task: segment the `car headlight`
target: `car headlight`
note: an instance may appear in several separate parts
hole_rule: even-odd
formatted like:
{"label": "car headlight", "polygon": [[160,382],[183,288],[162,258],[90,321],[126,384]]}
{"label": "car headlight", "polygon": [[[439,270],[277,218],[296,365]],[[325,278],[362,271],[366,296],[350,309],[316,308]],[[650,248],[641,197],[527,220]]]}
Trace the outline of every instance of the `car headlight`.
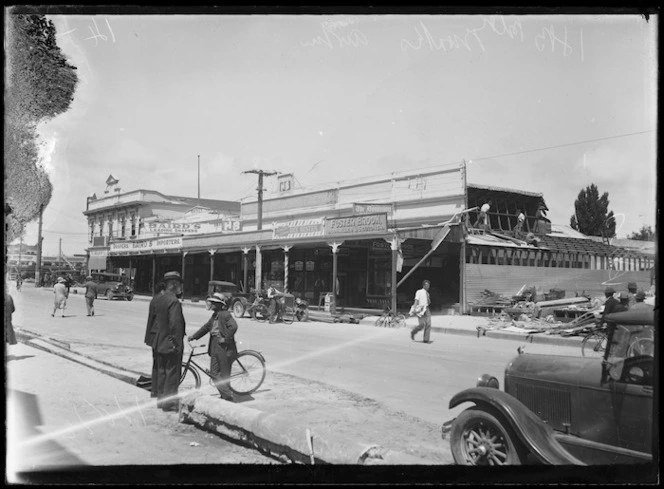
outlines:
{"label": "car headlight", "polygon": [[484,374],[478,378],[476,385],[478,387],[487,387],[492,388],[499,389],[499,382],[497,378],[488,374]]}

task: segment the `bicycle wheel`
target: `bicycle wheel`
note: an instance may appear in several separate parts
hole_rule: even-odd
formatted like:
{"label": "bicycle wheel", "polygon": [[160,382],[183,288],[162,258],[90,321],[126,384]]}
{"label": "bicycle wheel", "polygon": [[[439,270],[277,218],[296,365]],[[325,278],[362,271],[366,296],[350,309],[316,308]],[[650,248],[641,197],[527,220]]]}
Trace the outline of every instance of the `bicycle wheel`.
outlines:
{"label": "bicycle wheel", "polygon": [[642,356],[646,355],[650,356],[654,356],[654,341],[649,338],[640,338],[632,342],[628,348],[626,356],[629,357]]}
{"label": "bicycle wheel", "polygon": [[196,389],[199,389],[201,385],[201,380],[200,375],[196,368],[183,362],[182,367],[182,371],[179,384],[179,392],[182,393]]}
{"label": "bicycle wheel", "polygon": [[268,319],[269,317],[269,311],[266,306],[261,304],[262,305],[258,305],[253,309],[252,314],[253,318],[260,322],[262,322]]}
{"label": "bicycle wheel", "polygon": [[406,326],[406,317],[402,314],[397,314],[393,319],[391,323],[391,327],[396,327],[400,328]]}
{"label": "bicycle wheel", "polygon": [[389,320],[388,316],[382,315],[384,316],[380,316],[375,322],[375,326],[380,327],[385,327],[389,324]]}
{"label": "bicycle wheel", "polygon": [[588,357],[603,357],[605,351],[607,346],[607,337],[604,333],[595,331],[590,333],[583,339],[581,347],[582,347],[582,355]]}
{"label": "bicycle wheel", "polygon": [[231,367],[231,372],[229,388],[236,394],[250,394],[256,391],[263,383],[266,373],[265,363],[263,357],[257,352],[247,350],[238,353],[237,357],[233,361]]}

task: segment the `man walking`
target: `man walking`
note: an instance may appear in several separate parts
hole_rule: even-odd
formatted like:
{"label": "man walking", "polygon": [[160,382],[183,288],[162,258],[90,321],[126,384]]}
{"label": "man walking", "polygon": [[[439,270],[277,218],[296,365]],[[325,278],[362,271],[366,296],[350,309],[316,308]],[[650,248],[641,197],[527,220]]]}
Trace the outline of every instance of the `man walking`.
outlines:
{"label": "man walking", "polygon": [[231,364],[237,353],[236,345],[234,337],[238,327],[236,321],[228,310],[228,300],[220,293],[216,293],[208,299],[214,311],[210,319],[195,333],[188,337],[189,341],[197,340],[209,332],[210,336],[208,351],[210,358],[210,373],[222,399],[230,402],[234,402],[233,392],[230,390],[229,383],[231,372]]}
{"label": "man walking", "polygon": [[172,271],[164,274],[165,292],[156,298],[155,305],[155,325],[156,333],[152,345],[156,352],[156,379],[157,399],[157,406],[165,411],[178,411],[179,407],[177,396],[181,373],[183,353],[183,339],[185,335],[185,321],[182,310],[182,306],[178,298],[182,291],[182,278],[178,272]]}
{"label": "man walking", "polygon": [[156,311],[155,307],[157,299],[164,294],[165,285],[162,281],[156,284],[155,290],[155,294],[149,305],[149,310],[144,343],[152,348],[152,357],[151,392],[151,397],[156,398],[157,396],[157,354],[156,350],[153,346],[154,340],[157,332],[156,325]]}
{"label": "man walking", "polygon": [[96,284],[93,280],[92,276],[88,275],[86,278],[85,289],[85,297],[87,312],[87,316],[94,316],[94,301],[97,297],[98,292]]}
{"label": "man walking", "polygon": [[418,325],[410,331],[411,340],[415,340],[415,336],[420,330],[424,330],[423,337],[423,343],[431,343],[430,338],[431,321],[430,304],[430,293],[429,295],[430,283],[428,280],[424,280],[422,284],[422,288],[416,292],[412,311],[418,318]]}
{"label": "man walking", "polygon": [[607,287],[605,290],[605,294],[606,300],[604,304],[604,308],[601,317],[603,321],[606,315],[612,313],[615,309],[619,302],[618,300],[614,298],[615,290],[611,287]]}

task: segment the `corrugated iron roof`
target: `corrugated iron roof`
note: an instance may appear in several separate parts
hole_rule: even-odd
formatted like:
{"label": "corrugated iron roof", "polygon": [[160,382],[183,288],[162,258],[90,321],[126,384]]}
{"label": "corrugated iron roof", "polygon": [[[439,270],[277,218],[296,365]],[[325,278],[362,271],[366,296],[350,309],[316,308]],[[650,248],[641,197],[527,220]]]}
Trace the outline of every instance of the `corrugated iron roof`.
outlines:
{"label": "corrugated iron roof", "polygon": [[543,197],[542,193],[531,192],[522,190],[505,188],[492,186],[481,185],[469,183],[467,185],[468,188],[472,188],[492,191],[513,193],[525,195],[535,197]]}

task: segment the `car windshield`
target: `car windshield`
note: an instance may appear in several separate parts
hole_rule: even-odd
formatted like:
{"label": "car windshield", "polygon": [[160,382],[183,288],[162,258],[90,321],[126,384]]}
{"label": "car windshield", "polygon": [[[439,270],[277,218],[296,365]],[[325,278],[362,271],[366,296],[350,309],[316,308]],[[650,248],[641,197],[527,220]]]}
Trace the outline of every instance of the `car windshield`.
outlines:
{"label": "car windshield", "polygon": [[640,355],[645,355],[654,356],[654,329],[652,325],[624,325],[616,324],[613,334],[613,336],[609,351],[607,353],[607,360],[612,361]]}
{"label": "car windshield", "polygon": [[234,293],[237,289],[238,288],[234,285],[225,285],[217,284],[212,287],[212,293],[218,292],[223,293]]}
{"label": "car windshield", "polygon": [[101,283],[110,282],[119,282],[127,286],[129,285],[129,278],[125,276],[121,275],[105,274],[99,274],[97,275],[93,274],[92,276],[94,281]]}

